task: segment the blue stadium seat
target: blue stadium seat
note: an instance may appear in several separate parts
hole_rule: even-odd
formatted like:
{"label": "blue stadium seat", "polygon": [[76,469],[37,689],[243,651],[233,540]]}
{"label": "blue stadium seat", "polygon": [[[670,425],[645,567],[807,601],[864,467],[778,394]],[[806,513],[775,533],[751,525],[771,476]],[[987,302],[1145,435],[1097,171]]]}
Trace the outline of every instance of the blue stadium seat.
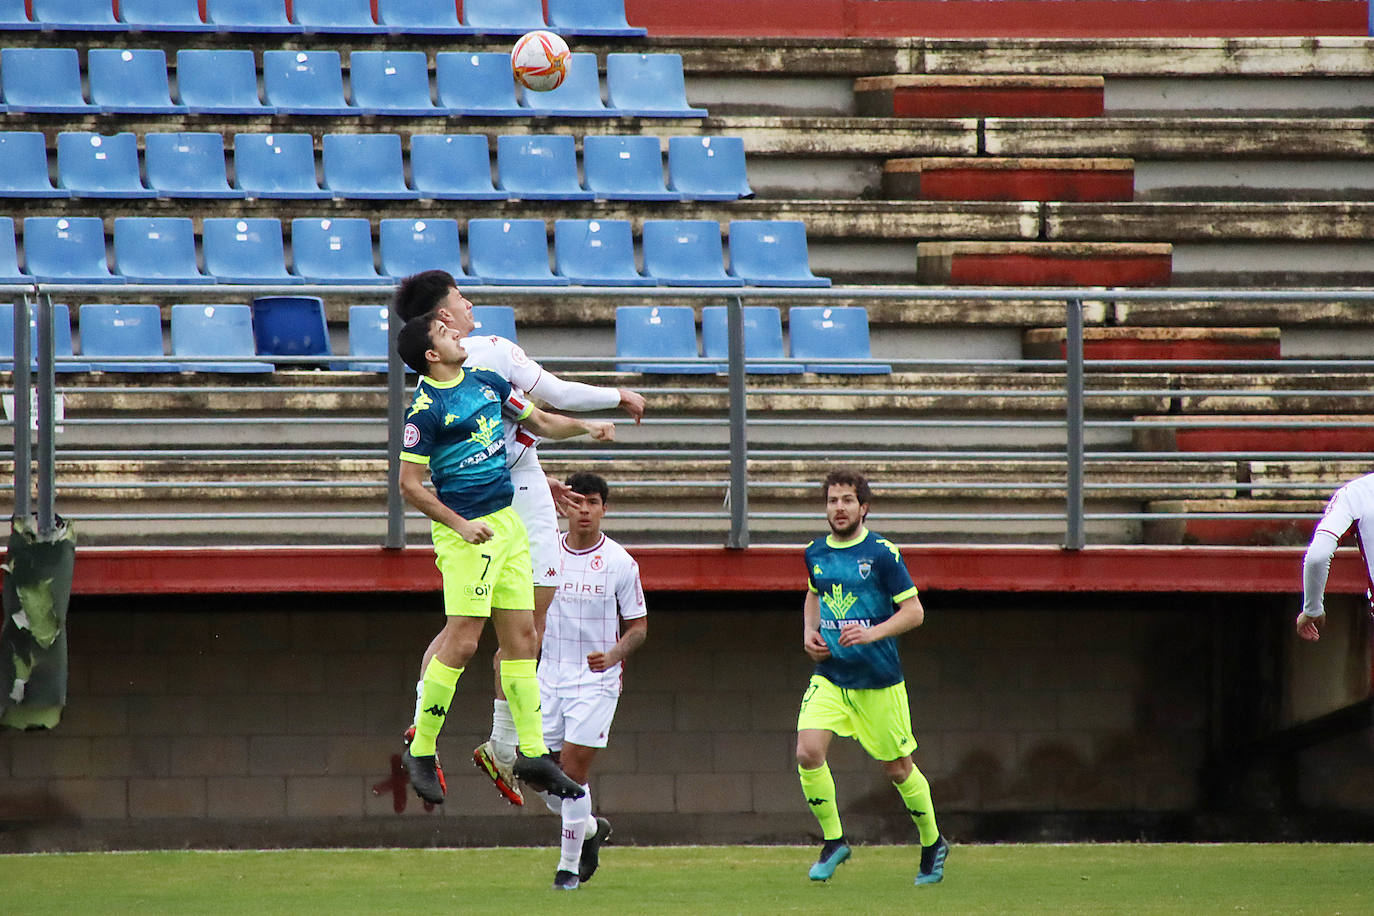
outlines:
{"label": "blue stadium seat", "polygon": [[436,92],[439,105],[453,115],[472,115],[494,117],[506,117],[527,115],[529,110],[519,105],[515,93],[515,86],[509,54],[494,52],[438,52],[435,56],[435,68]]}
{"label": "blue stadium seat", "polygon": [[0,282],[26,282],[31,279],[21,272],[18,265],[17,248],[13,217],[0,217]]}
{"label": "blue stadium seat", "polygon": [[[90,371],[92,367],[87,363],[75,361],[69,311],[67,304],[57,303],[52,306],[54,368],[56,372],[79,372]],[[13,370],[14,346],[14,306],[9,303],[0,303],[0,372]],[[31,368],[37,370],[37,308],[35,304],[30,311],[30,353],[35,356],[31,361]]]}
{"label": "blue stadium seat", "polygon": [[815,276],[810,269],[804,222],[797,220],[734,220],[729,223],[730,274],[739,277],[747,284],[753,286],[803,287],[830,287],[830,279]]}
{"label": "blue stadium seat", "polygon": [[375,372],[386,372],[388,367],[386,362],[391,345],[389,324],[390,318],[390,309],[383,305],[354,305],[349,307],[348,333],[349,355],[355,357],[380,357],[382,361],[365,363],[342,363],[337,365],[354,371]]}
{"label": "blue stadium seat", "polygon": [[567,135],[502,135],[497,137],[497,187],[514,198],[536,200],[592,200],[596,195],[584,189],[579,185],[574,138]]}
{"label": "blue stadium seat", "polygon": [[41,28],[40,24],[32,21],[28,15],[26,7],[26,0],[0,0],[0,30],[8,31],[29,30],[36,30]]}
{"label": "blue stadium seat", "polygon": [[808,360],[805,368],[809,372],[833,374],[886,374],[891,372],[890,365],[834,362],[838,360],[871,358],[866,308],[857,307],[796,306],[789,309],[789,331],[792,358]]}
{"label": "blue stadium seat", "polygon": [[313,137],[308,134],[274,134],[244,133],[234,135],[233,145],[236,185],[251,198],[280,199],[326,199],[334,197],[332,192],[320,188],[317,180]]}
{"label": "blue stadium seat", "polygon": [[583,161],[586,186],[598,199],[619,200],[681,200],[681,195],[665,187],[662,149],[658,137],[644,135],[622,136],[601,136],[589,135],[584,138]]}
{"label": "blue stadium seat", "polygon": [[694,107],[687,102],[681,54],[672,53],[609,53],[606,60],[606,81],[609,104],[623,114],[644,117],[667,117],[698,118],[707,116],[707,109]]}
{"label": "blue stadium seat", "polygon": [[33,131],[0,132],[0,197],[19,198],[70,197],[69,190],[53,188],[49,174],[46,140],[43,132]]}
{"label": "blue stadium seat", "polygon": [[108,266],[103,219],[96,217],[26,217],[23,222],[23,247],[26,272],[36,280],[52,282],[123,283],[123,279],[112,274]]}
{"label": "blue stadium seat", "polygon": [[530,30],[547,28],[544,17],[541,0],[463,0],[463,22],[470,28],[481,34],[519,36]]}
{"label": "blue stadium seat", "polygon": [[347,104],[343,92],[341,59],[338,51],[300,51],[268,50],[263,52],[263,77],[265,100],[280,113],[287,114],[335,116],[361,113],[357,108]]}
{"label": "blue stadium seat", "polygon": [[383,26],[378,26],[373,19],[371,0],[292,0],[294,23],[303,27],[307,33],[327,34],[331,33],[364,34],[385,33],[389,31]]}
{"label": "blue stadium seat", "polygon": [[555,221],[554,248],[557,275],[566,277],[574,284],[612,286],[653,286],[656,282],[639,274],[636,268],[631,226],[628,220],[578,220],[560,219]]}
{"label": "blue stadium seat", "polygon": [[285,258],[281,224],[277,218],[249,218],[215,217],[202,220],[202,250],[205,272],[220,282],[241,283],[302,283],[301,278],[289,275],[285,268]]}
{"label": "blue stadium seat", "polygon": [[140,176],[136,136],[129,132],[106,135],[84,132],[63,132],[58,134],[57,155],[59,186],[68,189],[76,198],[155,198],[157,194],[143,185]]}
{"label": "blue stadium seat", "polygon": [[283,0],[205,0],[205,19],[216,26],[220,32],[272,33],[300,33],[304,31],[302,27],[288,21]]}
{"label": "blue stadium seat", "polygon": [[545,224],[542,219],[490,219],[470,219],[467,226],[470,272],[489,285],[567,285],[569,281],[552,273],[550,269]]}
{"label": "blue stadium seat", "polygon": [[[702,360],[699,355],[694,314],[691,306],[621,306],[616,308],[616,358],[634,362],[617,362],[616,371],[627,372],[681,374],[710,374],[725,371],[724,363]],[[652,362],[661,359],[692,359],[694,363],[670,364]]]}
{"label": "blue stadium seat", "polygon": [[743,280],[726,275],[720,225],[712,220],[644,220],[642,238],[644,272],[664,286],[743,286]]}
{"label": "blue stadium seat", "polygon": [[78,52],[71,48],[11,48],[0,49],[0,92],[9,111],[77,114],[92,113],[98,110],[87,103],[83,94]]}
{"label": "blue stadium seat", "polygon": [[251,304],[256,351],[259,356],[304,356],[333,355],[324,310],[323,300],[317,297],[293,296],[267,296],[255,298]]}
{"label": "blue stadium seat", "polygon": [[475,335],[503,337],[513,342],[517,342],[517,334],[514,307],[508,306],[487,306],[473,306],[472,313]]}
{"label": "blue stadium seat", "polygon": [[369,114],[395,116],[431,116],[445,114],[443,110],[436,107],[431,100],[427,57],[424,51],[353,51],[350,56],[350,81],[353,104]]}
{"label": "blue stadium seat", "polygon": [[324,187],[337,197],[351,199],[417,199],[419,194],[405,185],[404,168],[400,136],[396,134],[326,134],[322,143]]}
{"label": "blue stadium seat", "polygon": [[630,26],[626,19],[625,0],[547,0],[548,20],[552,30],[562,35],[605,36],[637,37],[646,35],[646,29]]}
{"label": "blue stadium seat", "polygon": [[480,134],[442,135],[416,135],[411,135],[410,148],[411,179],[421,198],[443,200],[488,200],[507,199],[510,195],[493,187],[487,137]]}
{"label": "blue stadium seat", "polygon": [[102,113],[137,113],[156,114],[185,113],[187,107],[172,103],[168,81],[165,52],[160,49],[91,49],[88,53],[87,75],[92,104],[100,107]]}
{"label": "blue stadium seat", "polygon": [[193,283],[214,282],[198,271],[193,224],[190,218],[164,217],[119,217],[114,220],[114,255],[116,272],[132,283]]}
{"label": "blue stadium seat", "polygon": [[218,31],[214,25],[205,23],[201,17],[199,0],[120,0],[120,19],[136,31],[207,32]]}
{"label": "blue stadium seat", "polygon": [[581,117],[615,117],[621,114],[616,108],[606,106],[601,97],[601,89],[596,54],[580,52],[571,55],[566,78],[558,88],[545,92],[523,92],[524,114]]}
{"label": "blue stadium seat", "polygon": [[392,33],[407,34],[470,35],[476,31],[461,24],[458,19],[456,5],[452,0],[377,0],[377,20]]}
{"label": "blue stadium seat", "polygon": [[668,154],[669,188],[680,193],[688,200],[732,200],[752,197],[754,193],[747,183],[744,151],[742,138],[713,136],[669,137]]}
{"label": "blue stadium seat", "polygon": [[228,186],[223,137],[219,132],[185,132],[181,133],[148,133],[145,137],[145,168],[149,186],[164,198],[232,199],[245,197],[245,193]]}
{"label": "blue stadium seat", "polygon": [[327,283],[391,283],[389,278],[379,276],[374,265],[372,238],[369,219],[361,217],[339,218],[298,218],[293,220],[291,237],[293,272],[308,282]]}
{"label": "blue stadium seat", "polygon": [[[769,363],[760,360],[785,358],[780,310],[774,306],[745,306],[742,311],[746,365],[746,372],[753,374],[801,374],[805,370],[801,364]],[[728,315],[726,306],[704,306],[702,310],[702,331],[703,353],[707,359],[729,360]]]}
{"label": "blue stadium seat", "polygon": [[[179,369],[175,363],[166,362],[160,310],[156,304],[88,304],[79,307],[78,321],[82,355],[96,371],[119,372],[175,372]],[[135,362],[102,362],[101,358],[142,358]]]}
{"label": "blue stadium seat", "polygon": [[115,19],[112,2],[108,0],[32,0],[32,18],[46,30],[123,31],[128,27]]}
{"label": "blue stadium seat", "polygon": [[[246,304],[176,304],[171,307],[170,322],[172,355],[179,357],[252,357],[256,352],[251,309]],[[250,360],[229,362],[182,363],[180,368],[187,371],[218,373],[260,373],[274,371],[272,363]]]}
{"label": "blue stadium seat", "polygon": [[472,282],[476,279],[464,271],[462,267],[458,224],[455,219],[431,219],[389,218],[379,222],[379,255],[382,275],[398,279],[430,269],[446,269],[456,280]]}
{"label": "blue stadium seat", "polygon": [[178,51],[176,56],[178,97],[191,113],[236,114],[274,114],[276,109],[262,103],[259,95],[257,70],[253,51],[244,49],[187,49]]}

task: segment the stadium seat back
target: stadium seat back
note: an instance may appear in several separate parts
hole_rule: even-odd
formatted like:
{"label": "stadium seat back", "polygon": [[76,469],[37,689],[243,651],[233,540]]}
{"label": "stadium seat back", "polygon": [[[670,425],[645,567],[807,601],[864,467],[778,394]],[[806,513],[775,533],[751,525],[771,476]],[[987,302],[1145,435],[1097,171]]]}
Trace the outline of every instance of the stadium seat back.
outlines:
{"label": "stadium seat back", "polygon": [[271,114],[275,110],[270,106],[264,105],[259,96],[258,76],[253,51],[244,49],[182,49],[176,55],[178,97],[190,112],[225,114]]}
{"label": "stadium seat back", "polygon": [[691,106],[686,97],[685,81],[681,55],[674,53],[609,53],[606,59],[606,83],[610,106],[628,115],[651,117],[705,117],[708,110]]}
{"label": "stadium seat back", "polygon": [[339,218],[299,218],[292,220],[291,241],[294,273],[309,282],[338,283],[382,283],[391,281],[378,275],[374,263],[370,221],[363,217]]}
{"label": "stadium seat back", "polygon": [[[68,305],[56,302],[52,307],[53,345],[56,372],[73,372],[90,371],[91,367],[88,363],[67,361],[74,356],[73,339]],[[0,303],[0,372],[13,370],[14,346],[14,306],[10,303]],[[30,339],[31,369],[37,369],[38,332],[38,309],[35,303],[30,310]]]}
{"label": "stadium seat back", "polygon": [[201,16],[199,0],[120,0],[120,19],[137,31],[172,31],[176,32],[217,31],[214,25],[205,23]]}
{"label": "stadium seat back", "polygon": [[496,52],[438,52],[435,56],[435,74],[436,90],[439,106],[454,114],[509,117],[527,115],[529,110],[519,105],[515,92],[515,85],[509,54]]}
{"label": "stadium seat back", "polygon": [[387,31],[384,27],[379,27],[373,19],[372,0],[293,0],[292,11],[295,23],[303,27],[307,33],[332,33],[365,34]]}
{"label": "stadium seat back", "polygon": [[21,282],[26,279],[19,269],[15,231],[15,226],[13,217],[0,217],[0,281],[7,282]]}
{"label": "stadium seat back", "polygon": [[470,272],[487,284],[502,285],[567,285],[567,278],[555,276],[550,269],[546,230],[543,219],[479,219],[468,221],[468,237]]}
{"label": "stadium seat back", "polygon": [[638,37],[646,34],[646,30],[628,24],[625,9],[625,0],[547,0],[549,26],[555,31],[562,35],[617,36]]}
{"label": "stadium seat back", "polygon": [[207,278],[198,270],[193,225],[191,218],[175,217],[121,217],[114,220],[114,255],[116,272],[132,283],[188,283],[207,282]]}
{"label": "stadium seat back", "polygon": [[150,133],[145,136],[145,168],[149,185],[160,197],[179,198],[209,198],[228,199],[245,197],[244,192],[230,188],[227,179],[223,136],[217,132],[183,132],[179,133]]}
{"label": "stadium seat back", "polygon": [[681,200],[681,195],[666,189],[662,149],[658,137],[643,135],[615,136],[588,136],[584,137],[583,162],[586,187],[600,199],[629,200]]}
{"label": "stadium seat back", "polygon": [[481,34],[506,35],[520,35],[530,30],[547,28],[543,12],[541,0],[464,0],[463,7],[464,23]]}
{"label": "stadium seat back", "polygon": [[[633,362],[617,362],[616,369],[623,372],[686,374],[704,374],[722,371],[724,367],[721,363],[701,360],[699,356],[694,313],[691,306],[621,306],[616,308],[616,360],[633,360]],[[664,358],[696,360],[692,363],[674,364],[652,362]]]}
{"label": "stadium seat back", "polygon": [[284,0],[204,0],[205,19],[216,26],[219,31],[258,33],[299,33],[303,31],[302,26],[288,22]]}
{"label": "stadium seat back", "polygon": [[509,195],[493,186],[487,137],[479,134],[437,135],[411,135],[410,146],[411,179],[420,198],[486,200],[507,199]]}
{"label": "stadium seat back", "polygon": [[256,353],[261,356],[311,356],[332,354],[323,301],[318,297],[296,296],[267,296],[255,298],[251,304]]}
{"label": "stadium seat back", "polygon": [[743,286],[743,281],[727,275],[724,268],[724,253],[719,224],[711,220],[644,220],[642,243],[645,274],[653,278],[660,284],[672,286]]}
{"label": "stadium seat back", "polygon": [[88,51],[87,72],[91,102],[106,113],[137,113],[160,114],[183,112],[186,108],[171,101],[165,53],[162,49],[120,49],[94,48]]}
{"label": "stadium seat back", "polygon": [[654,286],[655,281],[641,275],[636,268],[631,226],[628,220],[560,220],[555,221],[555,250],[556,272],[576,284],[615,286]]}
{"label": "stadium seat back", "polygon": [[324,186],[338,197],[353,199],[416,199],[420,195],[406,186],[400,136],[396,134],[328,134],[323,137],[322,150]]}
{"label": "stadium seat back", "polygon": [[[774,306],[743,306],[742,311],[745,359],[749,361],[785,358],[780,309]],[[702,333],[703,353],[706,358],[729,360],[728,311],[727,306],[705,306],[702,310]],[[805,369],[798,364],[750,362],[746,366],[746,372],[757,374],[801,374]]]}
{"label": "stadium seat back", "polygon": [[[250,357],[256,355],[251,308],[245,304],[198,304],[176,304],[171,307],[170,324],[172,355],[180,357]],[[182,369],[199,372],[244,373],[269,372],[275,368],[271,363],[256,361],[182,363]]]}
{"label": "stadium seat back", "polygon": [[49,29],[98,31],[122,31],[127,27],[115,19],[112,0],[31,0],[33,19]]}
{"label": "stadium seat back", "polygon": [[23,248],[26,272],[36,280],[55,281],[122,283],[122,279],[112,274],[109,270],[103,219],[97,217],[26,217],[23,222]]}
{"label": "stadium seat back", "polygon": [[0,197],[21,198],[46,197],[69,197],[71,192],[53,187],[50,178],[45,134],[38,131],[0,131]]}
{"label": "stadium seat back", "polygon": [[84,98],[78,54],[74,48],[22,48],[8,47],[0,51],[0,90],[5,104],[13,111],[81,114],[94,111]]}
{"label": "stadium seat back", "polygon": [[222,282],[255,283],[301,283],[301,279],[288,274],[285,268],[284,244],[281,223],[277,218],[231,218],[215,217],[202,220],[202,251],[206,273]]}
{"label": "stadium seat back", "polygon": [[669,137],[668,152],[669,187],[690,200],[730,200],[752,197],[753,193],[747,181],[743,139],[738,137],[704,136]]}
{"label": "stadium seat back", "polygon": [[323,199],[333,197],[332,192],[320,188],[317,177],[313,137],[308,134],[272,134],[244,133],[234,135],[233,145],[236,186],[252,198],[287,199]]}
{"label": "stadium seat back", "polygon": [[462,26],[458,19],[456,4],[450,0],[377,0],[377,21],[393,32],[421,34],[472,34],[474,30]]}
{"label": "stadium seat back", "polygon": [[58,134],[57,151],[59,183],[76,197],[109,198],[155,198],[157,193],[144,187],[140,175],[136,136],[127,132],[108,135],[84,132],[63,132]]}
{"label": "stadium seat back", "polygon": [[[166,362],[160,308],[151,304],[113,304],[90,303],[80,306],[78,318],[82,355],[97,371],[118,372],[174,372],[179,368],[174,364]],[[143,357],[138,362],[101,362],[106,357]]]}
{"label": "stadium seat back", "polygon": [[331,116],[355,114],[360,110],[347,104],[344,96],[341,59],[338,51],[269,50],[263,52],[263,82],[266,101],[282,113]]}
{"label": "stadium seat back", "polygon": [[26,0],[0,0],[0,29],[13,31],[22,30],[36,30],[41,28],[40,24],[31,20],[28,14]]}
{"label": "stadium seat back", "polygon": [[891,372],[891,366],[876,364],[846,364],[843,359],[871,359],[867,311],[861,307],[795,306],[789,310],[789,331],[791,354],[794,358],[818,361],[806,363],[806,370],[811,372],[841,374],[883,374]]}
{"label": "stadium seat back", "polygon": [[379,222],[379,255],[382,274],[397,280],[426,270],[437,269],[448,271],[458,282],[474,280],[462,267],[458,222],[454,219],[433,219],[389,218]]}
{"label": "stadium seat back", "polygon": [[514,307],[508,306],[485,305],[487,306],[473,306],[472,313],[474,324],[474,335],[503,337],[514,342],[518,340]]}
{"label": "stadium seat back", "polygon": [[390,347],[390,311],[386,306],[374,305],[354,305],[349,307],[348,333],[349,355],[355,357],[381,357],[381,362],[339,364],[354,371],[387,372],[387,360]]}
{"label": "stadium seat back", "polygon": [[730,273],[752,286],[809,287],[829,287],[829,279],[814,276],[810,268],[804,222],[792,220],[733,220],[729,224]]}
{"label": "stadium seat back", "polygon": [[574,138],[566,135],[502,135],[497,138],[497,163],[498,187],[515,198],[555,200],[592,200],[595,195],[581,187],[578,178]]}
{"label": "stadium seat back", "polygon": [[618,115],[619,111],[607,107],[603,101],[596,55],[592,53],[578,52],[571,55],[567,74],[562,84],[555,89],[544,92],[525,92],[523,98],[526,114],[584,117],[612,117]]}
{"label": "stadium seat back", "polygon": [[424,51],[355,51],[350,54],[349,64],[351,93],[354,105],[373,114],[405,116],[441,115],[431,99],[427,57]]}

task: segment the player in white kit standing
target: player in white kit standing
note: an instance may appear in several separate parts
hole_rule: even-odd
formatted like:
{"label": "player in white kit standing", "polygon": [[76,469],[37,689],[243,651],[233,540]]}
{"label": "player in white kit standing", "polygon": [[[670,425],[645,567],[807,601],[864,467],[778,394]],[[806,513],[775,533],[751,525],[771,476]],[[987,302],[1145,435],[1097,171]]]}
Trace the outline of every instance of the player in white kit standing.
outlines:
{"label": "player in white kit standing", "polygon": [[573,473],[565,482],[582,500],[569,514],[569,531],[560,541],[561,581],[548,612],[538,671],[545,741],[567,775],[586,790],[581,798],[568,801],[540,791],[548,807],[562,818],[560,857],[553,888],[568,891],[589,880],[599,865],[599,849],[612,832],[606,818],[594,817],[588,779],[595,752],[605,747],[623,683],[623,661],[643,643],[647,634],[646,607],[637,563],[623,547],[600,531],[610,489],[605,480],[592,472]]}
{"label": "player in white kit standing", "polygon": [[1320,638],[1319,628],[1325,619],[1324,592],[1329,573],[1329,567],[1340,539],[1353,526],[1355,530],[1355,540],[1369,577],[1370,589],[1366,596],[1374,599],[1374,555],[1370,552],[1374,545],[1374,473],[1354,479],[1338,489],[1328,502],[1323,518],[1317,526],[1304,559],[1303,578],[1303,609],[1295,621],[1297,633],[1303,639],[1314,641]]}
{"label": "player in white kit standing", "polygon": [[[515,390],[540,400],[557,409],[571,411],[597,411],[619,407],[638,423],[645,411],[645,398],[630,389],[593,386],[564,380],[540,366],[512,341],[493,335],[472,336],[475,329],[471,303],[461,294],[451,273],[433,269],[405,278],[397,288],[392,307],[404,321],[433,310],[442,322],[463,335],[462,345],[469,355],[467,364],[489,368],[506,378]],[[534,614],[537,636],[542,636],[545,616],[558,583],[559,541],[555,492],[567,512],[577,499],[563,483],[546,476],[535,452],[539,438],[516,423],[504,423],[507,460],[515,492],[512,504],[529,534],[535,602]],[[516,730],[498,678],[490,739],[473,750],[474,763],[491,779],[500,793],[514,805],[523,805],[523,794],[512,773],[516,755]],[[437,647],[437,635],[422,658],[422,672]]]}

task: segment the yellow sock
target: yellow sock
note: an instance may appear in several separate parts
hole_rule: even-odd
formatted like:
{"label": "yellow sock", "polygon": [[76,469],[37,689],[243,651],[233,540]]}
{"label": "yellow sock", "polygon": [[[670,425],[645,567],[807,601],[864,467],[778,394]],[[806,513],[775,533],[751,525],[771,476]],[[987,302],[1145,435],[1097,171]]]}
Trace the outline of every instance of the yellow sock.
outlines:
{"label": "yellow sock", "polygon": [[533,658],[532,659],[502,660],[500,664],[500,677],[517,733],[519,751],[528,757],[541,756],[549,752],[543,738],[539,688],[536,678],[536,662]]}
{"label": "yellow sock", "polygon": [[895,785],[902,798],[912,820],[917,827],[922,845],[927,846],[936,842],[940,834],[936,822],[929,783],[918,768],[913,767],[912,772],[904,782]]}
{"label": "yellow sock", "polygon": [[436,658],[431,659],[425,669],[415,723],[416,733],[411,743],[410,751],[413,756],[427,756],[435,754],[437,737],[442,727],[454,695],[458,679],[464,669],[448,667]]}
{"label": "yellow sock", "polygon": [[843,832],[838,807],[835,786],[828,764],[824,763],[819,768],[812,770],[798,767],[799,776],[805,797],[811,809],[821,826],[824,840],[834,840],[843,837]]}

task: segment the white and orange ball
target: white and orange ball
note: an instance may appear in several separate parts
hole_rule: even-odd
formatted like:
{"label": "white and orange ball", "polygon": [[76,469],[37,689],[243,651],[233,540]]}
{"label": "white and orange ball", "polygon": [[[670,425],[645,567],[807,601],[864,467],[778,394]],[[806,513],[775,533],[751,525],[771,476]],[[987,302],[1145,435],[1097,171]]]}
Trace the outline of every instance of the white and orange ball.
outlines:
{"label": "white and orange ball", "polygon": [[535,30],[525,34],[517,40],[511,54],[512,69],[515,80],[528,90],[544,92],[556,89],[566,78],[571,58],[571,53],[565,41],[557,34],[544,30]]}

